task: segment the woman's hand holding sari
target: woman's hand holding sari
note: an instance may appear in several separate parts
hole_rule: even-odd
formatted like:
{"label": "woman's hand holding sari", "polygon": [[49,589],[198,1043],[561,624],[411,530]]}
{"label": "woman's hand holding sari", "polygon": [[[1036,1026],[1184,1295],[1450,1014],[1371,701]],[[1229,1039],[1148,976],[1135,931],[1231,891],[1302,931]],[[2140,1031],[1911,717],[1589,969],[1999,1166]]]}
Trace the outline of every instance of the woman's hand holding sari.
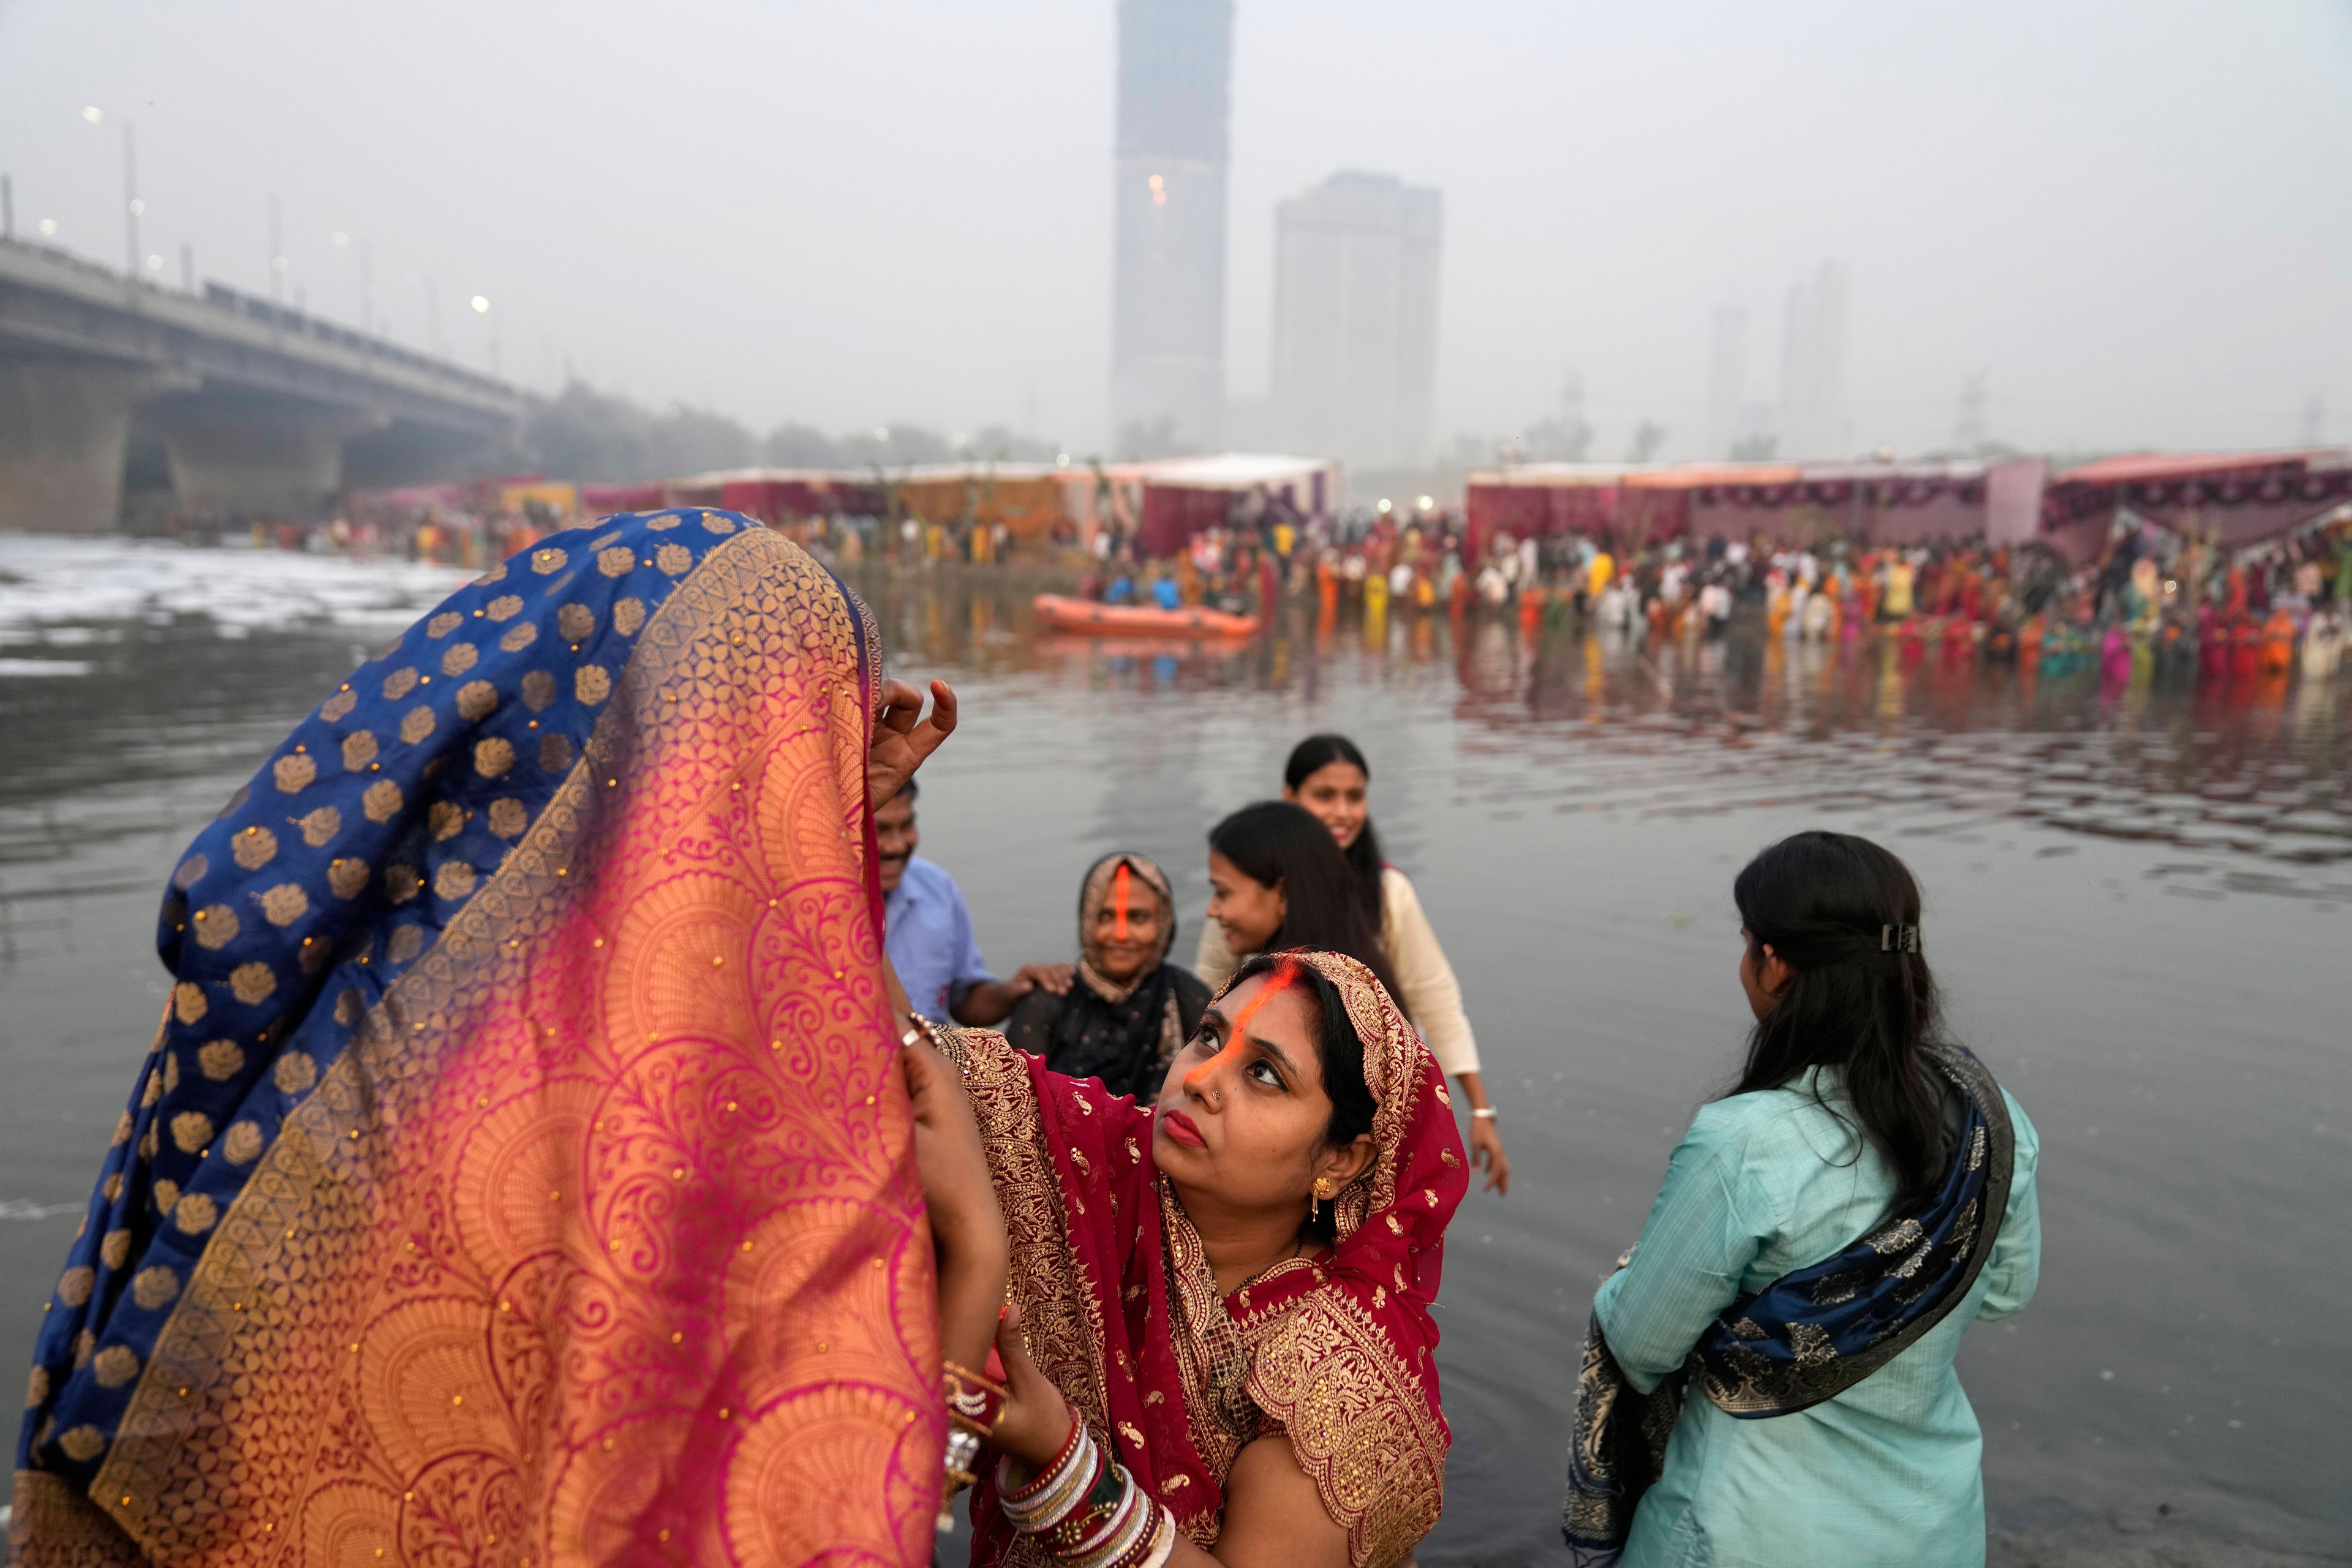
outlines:
{"label": "woman's hand holding sari", "polygon": [[[1213,1550],[1204,1550],[1179,1532],[1168,1564],[1172,1568],[1350,1568],[1349,1531],[1333,1518],[1285,1435],[1277,1433],[1251,1441],[1238,1455],[1224,1487],[1223,1527]],[[994,1444],[1029,1476],[1052,1463],[1069,1438],[1072,1415],[1068,1401],[1035,1363],[1022,1335],[1020,1309],[1015,1304],[999,1321],[996,1342],[1009,1394]]]}
{"label": "woman's hand holding sari", "polygon": [[1021,1310],[1017,1304],[1007,1307],[996,1328],[996,1346],[1004,1369],[1009,1396],[996,1430],[995,1446],[1030,1475],[1051,1463],[1069,1438],[1072,1418],[1068,1400],[1034,1363],[1023,1337]]}

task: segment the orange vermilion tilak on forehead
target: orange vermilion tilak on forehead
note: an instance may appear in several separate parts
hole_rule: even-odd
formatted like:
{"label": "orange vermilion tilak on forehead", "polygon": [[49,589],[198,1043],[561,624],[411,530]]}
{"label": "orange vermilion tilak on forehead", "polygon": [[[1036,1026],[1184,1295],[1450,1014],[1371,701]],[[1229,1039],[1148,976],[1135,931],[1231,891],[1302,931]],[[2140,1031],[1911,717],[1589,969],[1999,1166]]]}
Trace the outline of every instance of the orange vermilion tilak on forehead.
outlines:
{"label": "orange vermilion tilak on forehead", "polygon": [[1131,878],[1131,867],[1123,860],[1115,868],[1113,896],[1115,921],[1114,940],[1124,942],[1129,939]]}
{"label": "orange vermilion tilak on forehead", "polygon": [[1188,1090],[1192,1089],[1221,1063],[1242,1048],[1248,1026],[1261,1008],[1277,994],[1290,988],[1299,979],[1299,967],[1295,960],[1286,959],[1270,973],[1260,990],[1233,1018],[1225,1045],[1215,1056],[1199,1064],[1185,1076],[1183,1082]]}

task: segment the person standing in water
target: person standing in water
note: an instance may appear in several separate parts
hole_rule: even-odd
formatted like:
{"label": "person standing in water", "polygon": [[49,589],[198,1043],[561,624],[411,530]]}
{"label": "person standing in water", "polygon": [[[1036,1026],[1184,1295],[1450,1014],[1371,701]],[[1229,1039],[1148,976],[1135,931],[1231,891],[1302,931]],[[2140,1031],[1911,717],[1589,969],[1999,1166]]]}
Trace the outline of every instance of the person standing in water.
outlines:
{"label": "person standing in water", "polygon": [[1210,1000],[1210,992],[1192,973],[1166,960],[1177,931],[1172,893],[1166,876],[1152,860],[1133,852],[1118,851],[1098,859],[1083,878],[1078,908],[1079,956],[1072,984],[1059,992],[1042,984],[1017,1002],[1003,1030],[1013,1045],[1044,1059],[1048,1069],[1072,1079],[1097,1079],[1110,1094],[1133,1096],[1140,1106],[1152,1105],[1170,1063],[1194,1034]]}
{"label": "person standing in water", "polygon": [[1041,986],[1056,996],[1069,988],[1071,971],[1067,965],[1025,965],[1010,980],[1000,980],[988,970],[960,889],[950,872],[917,854],[920,841],[916,817],[917,784],[910,778],[902,790],[875,811],[878,881],[884,901],[887,952],[919,1012],[935,1022],[954,1021],[975,1026],[992,1026],[1004,1020],[1021,1000]]}
{"label": "person standing in water", "polygon": [[[1510,1169],[1494,1108],[1486,1092],[1475,1037],[1464,1008],[1459,983],[1406,875],[1384,860],[1369,814],[1369,763],[1358,746],[1341,734],[1312,734],[1295,747],[1285,766],[1283,799],[1306,808],[1328,827],[1351,869],[1357,897],[1395,973],[1398,1001],[1415,1024],[1444,1072],[1458,1081],[1471,1108],[1468,1142],[1474,1162],[1485,1173],[1486,1190],[1507,1194]],[[1237,969],[1244,954],[1234,949],[1225,928],[1213,916],[1204,923],[1194,970],[1213,991]]]}
{"label": "person standing in water", "polygon": [[1737,976],[1754,1021],[1738,1078],[1727,1095],[1701,1108],[1673,1156],[1638,1243],[1599,1291],[1584,1351],[1562,1523],[1572,1563],[1622,1562],[1623,1568],[1712,1568],[1735,1563],[1905,1563],[1927,1568],[1979,1568],[1987,1561],[1979,1426],[1953,1365],[1968,1326],[2021,1311],[2039,1281],[2038,1138],[2023,1110],[1943,1027],[1939,992],[1920,945],[1920,888],[1899,858],[1867,839],[1814,830],[1767,847],[1738,874],[1732,889],[1741,925]]}

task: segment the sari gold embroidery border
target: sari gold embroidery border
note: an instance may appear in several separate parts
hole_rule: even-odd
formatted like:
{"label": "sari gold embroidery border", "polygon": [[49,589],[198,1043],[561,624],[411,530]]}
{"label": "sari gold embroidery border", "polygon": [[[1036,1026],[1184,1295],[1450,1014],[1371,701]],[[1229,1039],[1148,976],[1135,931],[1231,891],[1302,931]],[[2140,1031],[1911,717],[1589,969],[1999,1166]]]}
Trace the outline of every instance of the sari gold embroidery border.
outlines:
{"label": "sari gold embroidery border", "polygon": [[1020,1054],[996,1032],[944,1026],[938,1031],[978,1116],[984,1150],[1004,1212],[1011,1247],[1011,1288],[1023,1310],[1023,1339],[1041,1371],[1070,1398],[1100,1442],[1116,1447],[1108,1419],[1102,1348],[1106,1337],[1097,1281],[1089,1281],[1066,1231],[1061,1189],[1044,1135],[1031,1079]]}
{"label": "sari gold embroidery border", "polygon": [[58,1476],[42,1471],[18,1470],[15,1477],[14,1508],[9,1525],[7,1562],[28,1568],[146,1568],[147,1561],[110,1516],[95,1507],[88,1495]]}
{"label": "sari gold embroidery border", "polygon": [[[1227,1475],[1241,1448],[1259,1433],[1258,1415],[1247,1393],[1251,1350],[1224,1304],[1201,1240],[1164,1174],[1158,1179],[1167,1279],[1171,1309],[1181,1320],[1171,1342],[1182,1375],[1188,1429],[1205,1465],[1221,1479]],[[1210,1521],[1210,1540],[1217,1533]]]}
{"label": "sari gold embroidery border", "polygon": [[[963,1088],[973,1107],[1008,1233],[1011,1266],[1008,1289],[1023,1309],[1022,1337],[1038,1368],[1070,1402],[1105,1452],[1117,1452],[1109,1420],[1103,1349],[1107,1334],[1097,1291],[1089,1288],[1083,1261],[1067,1237],[1061,1187],[1045,1137],[1034,1087],[1021,1054],[995,1031],[946,1026],[936,1030],[944,1052],[960,1072]],[[1059,1559],[1037,1538],[1018,1536],[1003,1557],[1007,1568],[1053,1568]]]}
{"label": "sari gold embroidery border", "polygon": [[[529,968],[531,940],[546,933],[594,873],[573,863],[601,826],[597,779],[623,755],[658,748],[681,689],[720,699],[715,670],[740,661],[819,646],[850,647],[850,612],[835,580],[767,531],[750,531],[713,551],[654,616],[625,668],[621,688],[567,778],[498,871],[450,921],[438,942],[368,1011],[348,1048],[286,1121],[198,1265],[157,1344],[91,1494],[158,1562],[260,1563],[304,1560],[299,1516],[310,1466],[289,1461],[347,1441],[328,1396],[340,1368],[286,1364],[308,1323],[351,1321],[377,1283],[353,1256],[370,1241],[365,1187],[403,1118],[422,1107],[436,1065],[490,993]],[[247,1392],[248,1373],[314,1382],[320,1401],[299,1425]],[[853,679],[847,691],[827,691],[835,723],[864,724],[866,693]],[[729,644],[729,609],[767,617],[763,637]],[[243,1456],[257,1437],[273,1463],[248,1464]]]}
{"label": "sari gold embroidery border", "polygon": [[1444,1440],[1429,1414],[1428,1403],[1415,1375],[1399,1360],[1374,1321],[1351,1298],[1335,1290],[1316,1290],[1299,1299],[1254,1357],[1247,1387],[1255,1403],[1286,1430],[1298,1463],[1313,1480],[1332,1518],[1349,1530],[1351,1560],[1361,1568],[1375,1568],[1402,1559],[1433,1526],[1443,1510]]}

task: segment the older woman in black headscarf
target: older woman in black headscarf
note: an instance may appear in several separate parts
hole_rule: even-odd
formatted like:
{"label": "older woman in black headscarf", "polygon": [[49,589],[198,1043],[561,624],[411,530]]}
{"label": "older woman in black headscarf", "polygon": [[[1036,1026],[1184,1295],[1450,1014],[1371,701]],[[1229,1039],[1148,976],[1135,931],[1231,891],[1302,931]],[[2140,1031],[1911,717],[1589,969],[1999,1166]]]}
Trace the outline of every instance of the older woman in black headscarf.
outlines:
{"label": "older woman in black headscarf", "polygon": [[1177,931],[1172,894],[1165,875],[1150,858],[1118,851],[1096,862],[1085,875],[1079,903],[1079,962],[1066,992],[1033,991],[1017,1005],[1004,1029],[1012,1044],[1044,1058],[1051,1069],[1072,1077],[1099,1079],[1113,1094],[1131,1094],[1146,1105],[1155,1099],[1168,1063],[1198,1026],[1211,994],[1198,977],[1165,962]]}

